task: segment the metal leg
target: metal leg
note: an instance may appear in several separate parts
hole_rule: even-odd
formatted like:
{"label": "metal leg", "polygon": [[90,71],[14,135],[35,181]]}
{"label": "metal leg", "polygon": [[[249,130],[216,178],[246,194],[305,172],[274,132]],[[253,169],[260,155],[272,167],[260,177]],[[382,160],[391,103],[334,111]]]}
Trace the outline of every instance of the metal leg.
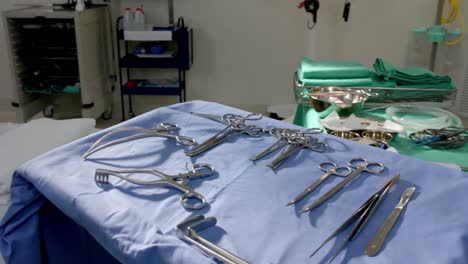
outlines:
{"label": "metal leg", "polygon": [[129,113],[131,118],[135,116],[133,112],[132,99],[131,95],[128,95],[129,101]]}
{"label": "metal leg", "polygon": [[187,101],[186,96],[186,85],[185,70],[183,73],[183,86],[184,102],[185,102]]}
{"label": "metal leg", "polygon": [[122,117],[122,121],[125,121],[126,120],[125,113],[125,107],[124,96],[121,92],[121,105]]}

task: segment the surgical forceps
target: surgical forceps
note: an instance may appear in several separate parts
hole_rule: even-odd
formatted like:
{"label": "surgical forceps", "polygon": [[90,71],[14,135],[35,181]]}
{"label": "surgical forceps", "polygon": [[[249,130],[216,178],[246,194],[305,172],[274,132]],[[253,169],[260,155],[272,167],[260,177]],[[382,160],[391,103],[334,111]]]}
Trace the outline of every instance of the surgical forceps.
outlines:
{"label": "surgical forceps", "polygon": [[279,139],[275,143],[256,156],[251,158],[250,160],[255,161],[260,159],[282,148],[283,148],[289,144],[292,144],[287,140],[298,137],[303,137],[306,135],[323,133],[323,129],[315,128],[308,129],[304,131],[293,129],[277,128],[273,128],[268,131],[270,135],[271,135]]}
{"label": "surgical forceps", "polygon": [[328,150],[328,145],[324,142],[321,141],[315,137],[309,136],[305,136],[303,137],[288,139],[289,146],[281,152],[279,156],[269,164],[267,166],[275,170],[293,154],[305,148],[308,148],[314,151],[319,152],[324,152]]}
{"label": "surgical forceps", "polygon": [[[185,209],[202,209],[206,204],[206,199],[200,194],[187,187],[188,183],[193,179],[201,178],[213,175],[215,171],[214,167],[208,164],[194,164],[191,169],[187,167],[187,172],[172,176],[156,170],[141,169],[125,170],[116,171],[104,169],[96,169],[95,176],[95,181],[98,183],[102,183],[106,184],[109,183],[109,176],[114,176],[127,181],[138,185],[151,186],[168,186],[176,189],[184,193],[179,199],[180,202]],[[147,181],[149,180],[139,180],[121,174],[150,174],[158,177],[162,180]],[[194,199],[198,201],[195,205],[187,202],[190,199]]]}
{"label": "surgical forceps", "polygon": [[246,125],[245,122],[250,121],[260,120],[263,116],[260,114],[250,114],[244,117],[239,115],[231,114],[226,114],[222,116],[196,113],[192,113],[192,114],[203,117],[222,122],[226,124],[225,128],[204,142],[189,150],[185,151],[186,155],[191,156],[195,156],[204,152],[230,139],[238,136],[242,134],[246,134],[252,137],[262,137],[265,133],[264,129],[260,127],[251,125]]}
{"label": "surgical forceps", "polygon": [[320,163],[319,168],[326,173],[321,176],[321,177],[309,186],[301,193],[295,198],[286,205],[288,206],[296,203],[302,199],[314,190],[323,182],[329,177],[333,175],[343,177],[347,177],[352,171],[353,170],[348,167],[343,166],[339,166],[332,162],[329,161]]}
{"label": "surgical forceps", "polygon": [[205,252],[219,260],[225,263],[234,264],[248,264],[247,262],[218,246],[205,239],[198,234],[198,232],[208,228],[216,225],[216,218],[212,217],[205,218],[203,215],[195,215],[187,218],[181,223],[176,226],[176,236],[183,241],[189,244],[192,244],[198,247]]}
{"label": "surgical forceps", "polygon": [[[179,130],[179,126],[176,124],[165,122],[157,125],[153,128],[146,128],[134,126],[124,127],[118,128],[106,134],[98,140],[81,156],[85,159],[90,155],[98,151],[111,146],[130,141],[150,137],[164,137],[168,138],[175,139],[179,144],[189,146],[196,144],[196,140],[190,137],[173,134],[172,133]],[[102,144],[105,140],[116,134],[121,132],[137,132],[140,134],[137,134],[118,139]]]}
{"label": "surgical forceps", "polygon": [[340,233],[344,231],[357,219],[358,219],[356,223],[343,243],[335,254],[327,263],[331,263],[339,254],[343,250],[347,243],[355,239],[359,233],[373,214],[380,204],[391,187],[393,185],[399,180],[400,175],[398,172],[390,181],[383,186],[383,188],[378,191],[373,195],[358,209],[354,212],[352,216],[348,219],[321,244],[309,257],[311,257],[317,253],[323,246],[335,237]]}
{"label": "surgical forceps", "polygon": [[[383,164],[375,162],[369,162],[365,159],[361,158],[355,158],[351,159],[349,163],[350,167],[357,169],[350,174],[343,180],[331,189],[316,201],[314,203],[300,211],[299,213],[303,213],[311,210],[317,207],[327,200],[331,197],[347,184],[363,172],[367,172],[371,174],[377,174],[382,172],[385,168]],[[376,167],[373,169],[370,167]]]}

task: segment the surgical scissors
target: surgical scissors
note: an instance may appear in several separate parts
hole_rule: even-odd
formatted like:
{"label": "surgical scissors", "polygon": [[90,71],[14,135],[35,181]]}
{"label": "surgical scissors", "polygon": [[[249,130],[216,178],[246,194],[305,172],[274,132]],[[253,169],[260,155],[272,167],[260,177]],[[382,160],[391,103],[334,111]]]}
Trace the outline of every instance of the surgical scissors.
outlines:
{"label": "surgical scissors", "polygon": [[[188,183],[193,179],[201,178],[213,175],[215,171],[214,167],[208,164],[194,164],[191,169],[187,167],[187,172],[176,175],[175,176],[166,174],[157,170],[141,169],[122,170],[118,171],[103,169],[96,169],[95,176],[95,182],[105,184],[109,183],[109,176],[114,176],[124,180],[138,185],[153,186],[168,186],[176,189],[184,193],[179,199],[180,202],[185,209],[202,209],[206,204],[206,199],[200,194],[187,187]],[[161,178],[161,180],[155,180],[151,181],[134,179],[128,176],[121,175],[124,174],[150,174]],[[188,199],[194,199],[199,202],[195,204],[188,203]]]}
{"label": "surgical scissors", "polygon": [[[350,167],[357,169],[350,174],[343,180],[335,186],[322,196],[319,199],[309,206],[300,211],[300,213],[304,213],[313,209],[317,207],[327,200],[331,197],[347,184],[363,172],[367,172],[371,174],[378,174],[382,172],[385,168],[383,164],[376,162],[369,162],[363,158],[352,158],[349,163]],[[370,168],[375,166],[375,169]]]}
{"label": "surgical scissors", "polygon": [[[85,159],[90,155],[98,151],[111,146],[130,141],[150,137],[163,137],[175,139],[179,144],[189,146],[196,144],[196,140],[190,137],[173,134],[171,133],[178,130],[179,126],[176,124],[165,122],[157,125],[153,128],[145,128],[136,126],[122,127],[116,129],[106,134],[98,140],[81,156]],[[121,132],[139,132],[140,134],[133,135],[118,139],[102,144],[102,142],[114,135]]]}
{"label": "surgical scissors", "polygon": [[327,263],[331,263],[339,254],[343,250],[347,243],[355,239],[379,206],[391,187],[392,186],[399,181],[400,174],[398,173],[378,191],[373,195],[359,208],[353,213],[353,215],[349,218],[322,243],[309,257],[311,257],[317,253],[323,246],[335,237],[340,233],[344,231],[357,219],[358,219],[356,223],[347,237],[343,243],[335,254]]}
{"label": "surgical scissors", "polygon": [[320,163],[319,168],[326,173],[322,175],[322,176],[309,186],[301,193],[295,198],[286,205],[288,206],[296,203],[302,199],[314,190],[323,182],[329,177],[333,175],[342,177],[346,177],[353,171],[349,167],[341,166],[336,165],[334,162],[327,161],[325,162]]}
{"label": "surgical scissors", "polygon": [[208,118],[225,123],[226,127],[216,134],[204,142],[189,150],[185,151],[186,155],[191,156],[195,156],[204,152],[230,139],[238,136],[242,134],[246,134],[252,137],[259,137],[264,136],[265,132],[263,128],[257,126],[249,125],[245,124],[246,121],[251,121],[258,120],[262,118],[262,114],[250,114],[244,117],[239,115],[231,114],[226,114],[223,116],[195,113],[191,114]]}

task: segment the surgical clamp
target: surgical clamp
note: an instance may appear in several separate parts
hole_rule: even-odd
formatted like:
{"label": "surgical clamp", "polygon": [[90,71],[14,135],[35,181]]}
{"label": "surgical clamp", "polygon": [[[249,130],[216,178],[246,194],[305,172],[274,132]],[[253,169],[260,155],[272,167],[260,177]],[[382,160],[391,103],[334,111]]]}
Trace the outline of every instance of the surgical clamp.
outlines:
{"label": "surgical clamp", "polygon": [[[168,186],[176,189],[184,193],[179,199],[180,202],[185,209],[202,209],[206,204],[206,199],[200,194],[187,187],[188,183],[193,179],[201,178],[213,175],[215,171],[214,167],[208,164],[195,164],[191,168],[187,168],[187,172],[172,176],[156,170],[139,169],[115,171],[104,169],[96,169],[95,176],[95,181],[98,183],[105,184],[109,183],[109,176],[114,176],[124,180],[138,185],[151,186]],[[135,179],[128,176],[121,175],[123,174],[150,174],[161,178],[161,180],[148,181]],[[195,204],[188,203],[188,199],[194,199],[199,202]]]}
{"label": "surgical clamp", "polygon": [[247,262],[222,248],[214,244],[200,236],[198,232],[210,227],[216,225],[216,218],[212,217],[205,218],[203,215],[194,215],[187,218],[181,223],[176,226],[176,236],[181,240],[189,244],[193,244],[208,254],[225,263],[234,264],[248,264]]}
{"label": "surgical clamp", "polygon": [[323,130],[318,128],[314,128],[303,131],[294,129],[277,128],[273,128],[268,131],[270,135],[271,135],[279,139],[272,145],[256,156],[251,158],[250,160],[255,161],[260,159],[280,149],[285,147],[290,144],[287,140],[298,136],[303,137],[308,134],[318,134],[323,132]]}
{"label": "surgical clamp", "polygon": [[[171,134],[179,129],[179,127],[177,124],[167,123],[160,123],[154,128],[146,128],[134,126],[117,128],[106,134],[98,140],[81,156],[85,159],[90,155],[98,151],[111,146],[126,142],[144,138],[153,137],[163,137],[175,139],[179,144],[189,146],[196,144],[195,139],[189,137],[173,134]],[[102,142],[114,135],[121,132],[137,132],[140,134],[137,134],[118,139],[102,144]]]}
{"label": "surgical clamp", "polygon": [[324,142],[323,142],[316,138],[311,136],[305,136],[303,137],[290,139],[288,140],[289,146],[283,150],[279,156],[269,164],[267,166],[275,170],[283,163],[293,154],[305,148],[308,148],[317,152],[324,152],[328,150],[328,145]]}
{"label": "surgical clamp", "polygon": [[185,151],[186,155],[191,156],[196,156],[234,137],[238,136],[242,134],[246,134],[253,137],[259,137],[264,136],[265,132],[263,128],[257,126],[247,125],[244,123],[247,121],[251,121],[258,120],[262,118],[262,114],[250,114],[244,117],[239,115],[231,114],[226,114],[223,116],[211,115],[207,114],[191,113],[198,116],[199,116],[208,118],[225,123],[226,127],[219,132],[218,133],[197,146],[189,150]]}
{"label": "surgical clamp", "polygon": [[[357,170],[350,174],[343,180],[331,189],[316,201],[314,203],[299,212],[302,213],[309,211],[317,207],[327,200],[331,197],[347,184],[355,178],[355,177],[363,172],[367,172],[373,174],[377,174],[382,172],[385,168],[383,164],[375,162],[369,162],[365,159],[361,158],[355,158],[350,160],[349,165]],[[376,167],[375,169],[372,169],[371,166]]]}
{"label": "surgical clamp", "polygon": [[341,166],[339,166],[332,162],[326,161],[328,162],[324,162],[320,163],[319,168],[326,173],[321,176],[321,177],[309,186],[301,193],[295,198],[286,205],[288,206],[294,204],[301,200],[315,189],[330,176],[334,175],[342,177],[347,177],[352,171],[349,167]]}
{"label": "surgical clamp", "polygon": [[391,187],[393,185],[399,180],[400,175],[398,172],[389,182],[384,185],[382,189],[381,189],[373,195],[358,209],[354,212],[352,216],[348,219],[323,242],[309,257],[311,257],[314,255],[326,244],[340,233],[344,231],[356,220],[358,220],[343,243],[332,257],[327,263],[331,263],[340,253],[344,249],[348,242],[354,240],[366,224],[380,204]]}

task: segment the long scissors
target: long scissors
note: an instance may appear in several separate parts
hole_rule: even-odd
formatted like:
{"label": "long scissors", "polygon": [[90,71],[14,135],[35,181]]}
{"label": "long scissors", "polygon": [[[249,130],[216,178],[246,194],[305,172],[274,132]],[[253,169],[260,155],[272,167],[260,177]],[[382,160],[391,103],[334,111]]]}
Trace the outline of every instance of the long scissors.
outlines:
{"label": "long scissors", "polygon": [[[175,134],[171,134],[179,129],[179,125],[167,122],[157,124],[154,128],[145,128],[136,126],[122,127],[116,129],[106,134],[98,140],[81,156],[85,159],[90,155],[98,151],[111,146],[126,142],[144,138],[153,137],[163,137],[168,138],[175,139],[179,144],[189,146],[196,144],[195,138],[188,137]],[[140,134],[137,134],[118,139],[102,144],[105,140],[116,134],[122,132],[136,132]]]}
{"label": "long scissors", "polygon": [[307,212],[317,207],[330,198],[342,188],[363,172],[367,172],[371,174],[378,174],[382,172],[385,168],[383,164],[376,162],[369,162],[363,158],[355,158],[350,160],[349,165],[357,170],[350,174],[316,201],[314,203],[300,211],[300,213]]}
{"label": "long scissors", "polygon": [[[109,183],[109,176],[114,176],[127,181],[138,185],[153,186],[168,186],[176,189],[184,193],[184,194],[180,196],[179,200],[183,207],[187,209],[202,209],[206,204],[206,199],[200,194],[187,187],[190,180],[209,176],[215,173],[214,167],[208,164],[196,164],[189,168],[187,166],[187,172],[176,175],[169,175],[156,170],[138,169],[124,170],[116,171],[104,169],[96,169],[95,176],[95,181],[98,183],[105,184]],[[146,180],[140,180],[121,174],[150,174],[161,178],[161,180],[148,181]],[[194,199],[199,202],[194,204],[188,202],[189,199]]]}
{"label": "long scissors", "polygon": [[346,230],[353,222],[357,220],[356,224],[354,226],[338,250],[328,262],[330,264],[334,260],[350,241],[354,240],[363,228],[379,206],[391,187],[392,186],[399,181],[400,174],[398,173],[378,191],[367,200],[361,207],[356,210],[350,218],[349,218],[328,237],[309,257],[311,257],[317,253],[323,246],[335,237],[340,233]]}
{"label": "long scissors", "polygon": [[309,186],[301,193],[295,198],[286,205],[288,206],[296,203],[302,199],[314,190],[323,182],[328,178],[333,175],[343,177],[347,177],[352,171],[352,169],[348,167],[344,166],[339,166],[334,163],[334,162],[326,161],[328,162],[324,162],[320,163],[319,168],[326,173],[322,175],[322,176]]}
{"label": "long scissors", "polygon": [[244,117],[239,115],[231,114],[226,114],[222,116],[206,114],[191,113],[198,116],[204,117],[225,123],[226,127],[216,134],[204,142],[189,150],[185,151],[186,155],[191,156],[195,156],[212,148],[230,139],[238,136],[242,134],[246,134],[252,137],[260,137],[265,134],[265,130],[259,126],[248,125],[244,122],[251,121],[260,120],[263,116],[260,114],[250,114]]}

